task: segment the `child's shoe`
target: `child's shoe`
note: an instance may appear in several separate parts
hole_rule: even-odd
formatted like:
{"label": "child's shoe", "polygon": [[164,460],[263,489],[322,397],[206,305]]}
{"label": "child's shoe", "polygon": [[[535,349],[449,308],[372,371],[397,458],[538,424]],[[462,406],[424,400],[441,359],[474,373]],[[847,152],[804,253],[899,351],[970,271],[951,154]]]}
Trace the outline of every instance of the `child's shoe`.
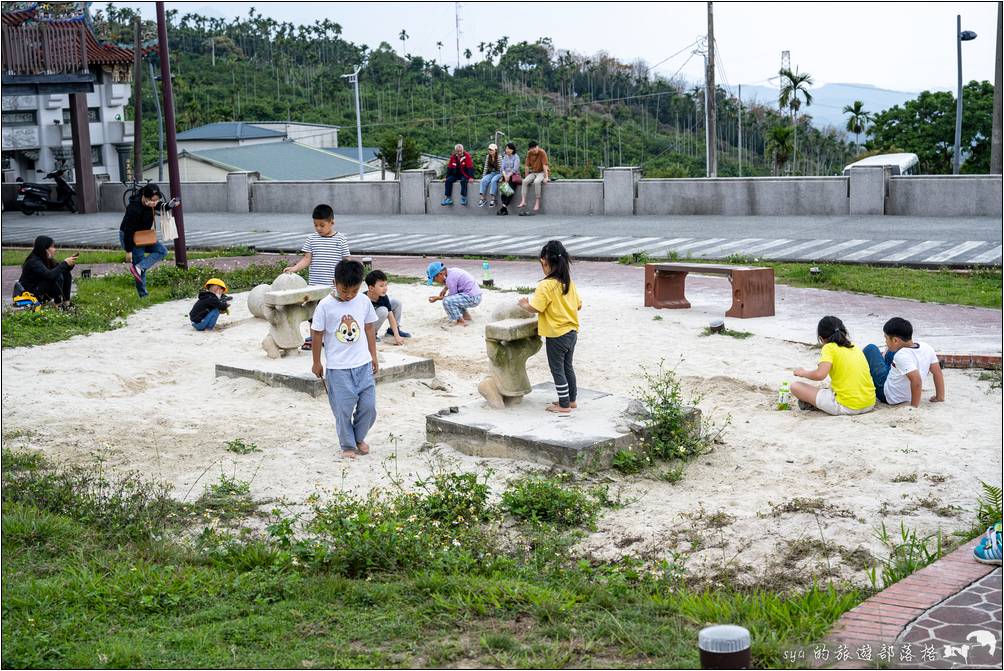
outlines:
{"label": "child's shoe", "polygon": [[482,198],[480,199],[479,200],[478,207],[481,208],[482,208],[486,205],[486,201]]}
{"label": "child's shoe", "polygon": [[981,563],[997,565],[1002,565],[1002,523],[998,522],[987,529],[987,531],[974,549],[974,559]]}
{"label": "child's shoe", "polygon": [[[408,338],[412,337],[410,333],[399,329],[399,333],[400,337],[404,338]],[[393,337],[394,334],[392,329],[388,328],[385,333],[386,337],[387,336]]]}
{"label": "child's shoe", "polygon": [[451,198],[447,197],[442,200],[441,205],[443,206],[447,206],[455,204],[453,203],[455,202]]}
{"label": "child's shoe", "polygon": [[461,199],[461,203],[464,207],[465,206],[468,204],[468,200],[466,196],[462,196]]}

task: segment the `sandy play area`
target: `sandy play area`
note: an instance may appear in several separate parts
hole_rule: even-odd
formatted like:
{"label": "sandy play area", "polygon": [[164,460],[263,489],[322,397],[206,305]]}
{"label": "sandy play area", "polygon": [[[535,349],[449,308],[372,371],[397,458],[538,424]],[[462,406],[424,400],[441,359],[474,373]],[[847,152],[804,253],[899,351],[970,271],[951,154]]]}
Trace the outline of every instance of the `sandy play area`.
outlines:
{"label": "sandy play area", "polygon": [[[923,403],[919,410],[885,407],[865,416],[833,418],[814,412],[773,410],[777,387],[798,366],[814,366],[816,350],[791,340],[812,341],[817,314],[791,325],[789,339],[757,334],[745,340],[699,335],[710,317],[722,314],[692,295],[693,310],[669,311],[641,307],[642,295],[581,283],[584,306],[576,362],[579,386],[631,396],[640,366],[655,366],[661,358],[676,367],[688,391],[701,394],[704,415],[720,423],[732,420],[714,451],[690,464],[678,484],[608,471],[594,476],[630,503],[622,509],[604,511],[597,529],[580,544],[580,553],[608,559],[626,554],[671,559],[678,552],[695,575],[730,566],[749,579],[782,574],[809,576],[826,568],[864,584],[860,549],[880,552],[872,532],[882,521],[898,530],[901,520],[923,532],[968,527],[981,480],[1001,483],[1002,396],[970,371],[947,370],[947,403]],[[405,302],[404,326],[415,335],[400,350],[411,355],[433,357],[444,392],[415,379],[378,385],[378,422],[370,436],[372,454],[351,462],[339,458],[328,400],[240,379],[215,379],[214,364],[235,353],[255,354],[268,327],[248,314],[243,293],[236,296],[230,327],[215,333],[196,333],[187,322],[188,300],[157,305],[132,316],[124,328],[30,349],[3,351],[3,430],[7,447],[37,447],[56,460],[85,463],[100,456],[111,469],[132,470],[172,483],[179,498],[195,499],[221,472],[251,481],[254,497],[299,504],[311,493],[343,487],[363,492],[390,484],[387,473],[397,473],[409,483],[436,464],[458,470],[494,469],[493,488],[498,493],[510,477],[543,467],[515,461],[466,457],[445,445],[425,446],[425,414],[478,399],[475,386],[487,369],[482,330],[494,306],[517,299],[519,294],[488,291],[471,328],[448,327],[441,305],[427,303],[433,287],[392,285],[391,294]],[[550,381],[543,350],[530,360],[529,371],[533,383]],[[262,451],[239,457],[224,448],[235,437],[256,443]],[[766,333],[755,324],[770,321],[775,333],[778,320],[729,320],[728,327]],[[880,333],[858,335],[851,324],[851,336],[861,344],[880,339]],[[833,553],[806,550],[821,538]],[[301,354],[304,370],[309,370],[309,354]]]}

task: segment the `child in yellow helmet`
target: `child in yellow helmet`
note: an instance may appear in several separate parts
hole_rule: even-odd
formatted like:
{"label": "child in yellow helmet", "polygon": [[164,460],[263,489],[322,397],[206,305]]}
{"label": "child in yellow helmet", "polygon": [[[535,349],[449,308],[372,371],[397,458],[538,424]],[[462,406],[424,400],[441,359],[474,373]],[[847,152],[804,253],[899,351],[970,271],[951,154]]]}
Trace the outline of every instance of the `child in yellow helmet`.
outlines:
{"label": "child in yellow helmet", "polygon": [[217,278],[211,278],[206,283],[189,315],[193,328],[199,331],[210,330],[214,328],[221,313],[227,313],[231,299],[227,294],[227,286],[223,281]]}

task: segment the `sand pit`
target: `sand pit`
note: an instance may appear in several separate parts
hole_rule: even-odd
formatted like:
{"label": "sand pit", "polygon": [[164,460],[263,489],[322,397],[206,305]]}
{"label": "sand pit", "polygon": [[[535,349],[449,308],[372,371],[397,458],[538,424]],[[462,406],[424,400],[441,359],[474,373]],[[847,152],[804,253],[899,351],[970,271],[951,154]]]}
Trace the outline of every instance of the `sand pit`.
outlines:
{"label": "sand pit", "polygon": [[[862,551],[881,552],[872,532],[881,521],[897,529],[901,520],[923,533],[969,526],[980,479],[1001,483],[1002,395],[967,371],[946,370],[948,403],[922,405],[919,410],[885,408],[861,417],[830,418],[817,413],[779,412],[772,408],[777,386],[795,367],[812,365],[817,351],[786,339],[757,335],[745,340],[699,335],[711,316],[721,316],[695,300],[692,311],[667,311],[641,307],[641,293],[627,297],[622,290],[583,285],[583,326],[575,358],[580,386],[630,396],[640,366],[675,365],[687,390],[704,396],[699,405],[707,418],[732,421],[715,451],[690,464],[679,484],[606,472],[594,475],[630,504],[604,513],[597,528],[578,546],[581,553],[607,559],[627,554],[669,560],[678,552],[694,575],[729,567],[752,581],[771,574],[807,577],[827,569],[863,584]],[[193,499],[222,473],[251,481],[255,498],[299,504],[311,493],[343,487],[360,492],[390,485],[389,472],[410,482],[438,463],[457,470],[494,469],[493,490],[500,493],[508,478],[543,467],[519,461],[468,457],[446,446],[425,446],[425,416],[447,406],[479,400],[475,385],[487,369],[482,331],[490,313],[501,301],[516,301],[517,293],[487,292],[470,328],[447,326],[441,306],[425,301],[436,290],[420,285],[392,286],[392,295],[405,301],[404,326],[416,336],[399,349],[406,354],[435,358],[439,390],[415,379],[378,386],[378,421],[370,437],[372,455],[349,462],[338,458],[333,419],[325,399],[266,386],[247,379],[214,378],[214,364],[235,352],[259,352],[266,325],[249,317],[244,294],[237,294],[229,328],[215,333],[195,333],[187,323],[190,300],[157,305],[132,316],[124,328],[36,348],[6,350],[3,355],[3,429],[6,447],[31,446],[59,461],[87,463],[100,456],[108,467],[168,481],[178,497]],[[527,366],[533,384],[550,380],[543,351]],[[225,451],[226,442],[237,438],[256,443],[263,451],[242,456]],[[729,321],[728,326],[762,333],[767,320]],[[812,331],[792,324],[791,340],[812,340]],[[817,541],[832,552],[805,551]],[[913,474],[915,482],[892,480]]]}

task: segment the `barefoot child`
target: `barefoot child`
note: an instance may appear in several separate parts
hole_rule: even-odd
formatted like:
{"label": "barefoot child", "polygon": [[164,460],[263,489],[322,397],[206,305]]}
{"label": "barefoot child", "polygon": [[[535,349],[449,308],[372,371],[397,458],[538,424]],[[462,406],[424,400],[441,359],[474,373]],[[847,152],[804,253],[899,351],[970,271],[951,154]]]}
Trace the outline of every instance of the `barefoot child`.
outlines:
{"label": "barefoot child", "polygon": [[942,402],[945,398],[945,386],[944,377],[934,349],[926,343],[913,341],[913,325],[906,319],[895,317],[886,322],[883,328],[887,350],[884,357],[875,344],[866,345],[863,352],[869,364],[878,399],[884,403],[895,405],[909,402],[915,408],[920,407],[924,379],[930,372],[935,386],[935,394],[929,401]]}
{"label": "barefoot child", "polygon": [[[313,210],[312,217],[315,233],[308,235],[302,247],[303,257],[293,265],[283,269],[287,273],[295,273],[309,266],[308,283],[311,285],[332,286],[335,266],[343,259],[350,257],[351,253],[345,236],[335,230],[333,209],[328,204],[319,204]],[[311,350],[311,341],[309,337],[301,349]]]}
{"label": "barefoot child", "polygon": [[[375,374],[378,370],[374,323],[378,321],[370,299],[359,290],[364,278],[364,267],[359,261],[343,260],[338,263],[334,270],[335,291],[320,301],[315,310],[311,326],[312,342],[312,371],[317,377],[325,379],[329,403],[336,422],[336,429],[343,457],[355,458],[357,452],[364,455],[370,451],[364,439],[376,418]],[[321,352],[322,340],[327,365],[322,367]]]}
{"label": "barefoot child", "polygon": [[819,321],[817,328],[817,339],[823,345],[816,370],[796,369],[793,375],[815,381],[821,381],[830,376],[832,388],[820,388],[806,383],[796,382],[791,385],[791,393],[803,404],[814,406],[830,415],[854,415],[866,413],[874,409],[876,396],[867,360],[862,352],[849,339],[846,328],[840,319],[828,315]]}
{"label": "barefoot child", "polygon": [[429,303],[443,301],[443,306],[451,322],[457,325],[466,326],[472,319],[467,309],[479,305],[482,299],[481,291],[473,277],[465,271],[459,268],[448,269],[442,262],[436,261],[429,264],[427,271],[427,282],[429,286],[435,283],[446,285],[438,295],[429,297]]}
{"label": "barefoot child", "polygon": [[388,327],[384,335],[385,339],[392,336],[396,345],[404,345],[404,338],[410,338],[411,334],[399,329],[403,307],[400,300],[387,296],[388,282],[386,274],[380,270],[374,270],[367,274],[365,280],[367,287],[366,293],[372,304],[378,319],[375,326],[378,343],[380,339],[380,330],[385,320],[388,322]]}
{"label": "barefoot child", "polygon": [[576,379],[572,362],[579,328],[578,314],[582,306],[576,287],[570,276],[570,257],[560,241],[550,240],[540,252],[540,261],[545,277],[537,286],[531,298],[521,298],[519,304],[525,309],[538,315],[538,334],[546,339],[546,350],[548,362],[558,396],[558,402],[548,406],[545,410],[565,414],[576,407]]}

